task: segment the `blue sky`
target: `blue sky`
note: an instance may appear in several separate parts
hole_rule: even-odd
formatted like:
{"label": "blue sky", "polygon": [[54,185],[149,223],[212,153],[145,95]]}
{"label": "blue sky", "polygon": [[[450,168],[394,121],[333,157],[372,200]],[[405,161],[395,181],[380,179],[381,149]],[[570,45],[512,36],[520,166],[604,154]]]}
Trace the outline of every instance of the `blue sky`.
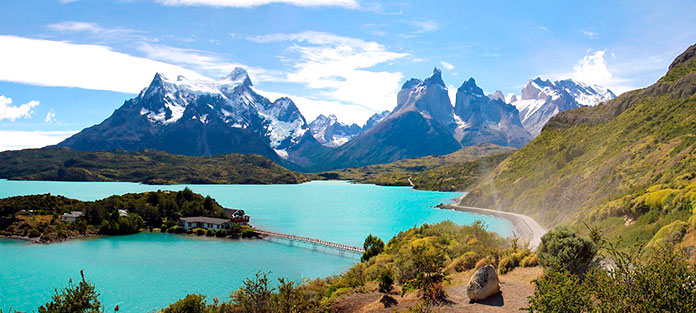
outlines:
{"label": "blue sky", "polygon": [[149,83],[157,71],[170,75],[221,77],[237,66],[247,68],[258,92],[272,99],[289,95],[309,121],[319,114],[336,114],[341,121],[361,124],[374,112],[393,109],[400,86],[408,77],[427,77],[435,66],[443,69],[443,77],[452,92],[465,80],[472,76],[486,92],[518,93],[528,80],[539,76],[552,79],[571,78],[608,87],[617,93],[649,85],[663,75],[673,58],[696,41],[696,1],[649,2],[645,1],[414,1],[320,0],[45,0],[3,1],[0,9],[0,150],[34,147],[55,143],[81,129],[100,122]]}

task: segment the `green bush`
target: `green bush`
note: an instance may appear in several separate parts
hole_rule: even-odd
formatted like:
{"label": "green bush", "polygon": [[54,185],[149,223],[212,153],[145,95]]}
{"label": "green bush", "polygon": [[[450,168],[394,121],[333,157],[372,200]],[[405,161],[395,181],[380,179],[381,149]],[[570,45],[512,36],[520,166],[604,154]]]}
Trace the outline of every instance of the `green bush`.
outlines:
{"label": "green bush", "polygon": [[176,227],[175,229],[175,233],[178,234],[182,234],[188,231],[182,227]]}
{"label": "green bush", "polygon": [[202,228],[194,228],[193,231],[197,236],[201,236],[206,234],[206,230]]}
{"label": "green bush", "polygon": [[609,271],[599,267],[590,268],[582,277],[565,269],[547,272],[539,279],[534,281],[536,288],[534,295],[529,298],[529,307],[525,309],[531,312],[692,312],[696,304],[696,272],[684,255],[675,252],[673,246],[663,246],[654,254],[628,253],[610,248],[609,253],[614,265]]}
{"label": "green bush", "polygon": [[511,271],[519,265],[519,260],[516,258],[512,256],[508,256],[501,259],[499,263],[498,270],[500,274],[505,274]]}
{"label": "green bush", "polygon": [[206,236],[211,237],[215,236],[216,234],[216,232],[214,230],[210,229],[206,231]]}
{"label": "green bush", "polygon": [[581,237],[566,227],[556,227],[555,229],[547,233],[542,237],[542,241],[537,251],[537,255],[540,263],[548,270],[567,270],[574,274],[582,274],[590,267],[597,252],[597,249],[592,241],[586,238]]}
{"label": "green bush", "polygon": [[223,237],[227,236],[227,231],[223,229],[221,229],[217,231],[215,235],[217,236],[215,237]]}
{"label": "green bush", "polygon": [[186,229],[186,234],[193,234],[193,230],[192,229],[188,229],[187,231]]}
{"label": "green bush", "polygon": [[478,260],[478,257],[475,252],[469,251],[458,257],[453,260],[449,267],[453,269],[454,271],[458,272],[462,272],[471,269],[475,267]]}
{"label": "green bush", "polygon": [[160,228],[160,232],[167,232],[167,226],[166,224],[162,224]]}
{"label": "green bush", "polygon": [[537,254],[530,254],[522,259],[520,262],[520,266],[525,267],[534,267],[538,265],[538,259],[536,255]]}
{"label": "green bush", "polygon": [[170,233],[175,233],[175,231],[180,227],[176,226],[172,226],[174,227],[167,228],[167,232]]}
{"label": "green bush", "polygon": [[165,313],[204,313],[208,312],[206,303],[205,296],[198,294],[188,294],[186,297],[173,303],[160,312]]}

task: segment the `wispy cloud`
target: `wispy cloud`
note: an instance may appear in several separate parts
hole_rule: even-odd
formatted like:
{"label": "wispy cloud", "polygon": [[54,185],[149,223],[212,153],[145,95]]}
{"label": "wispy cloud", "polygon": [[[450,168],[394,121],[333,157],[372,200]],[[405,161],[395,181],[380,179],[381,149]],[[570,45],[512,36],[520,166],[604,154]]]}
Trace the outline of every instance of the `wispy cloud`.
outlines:
{"label": "wispy cloud", "polygon": [[56,144],[78,132],[76,131],[20,131],[0,130],[0,151],[25,149],[30,148],[38,148]]}
{"label": "wispy cloud", "polygon": [[422,33],[432,32],[437,30],[440,28],[439,23],[438,23],[434,21],[425,20],[423,21],[410,21],[407,23],[417,28],[414,32],[419,34]]}
{"label": "wispy cloud", "polygon": [[595,32],[585,30],[581,30],[582,34],[583,34],[591,39],[595,39],[598,38],[599,34]]}
{"label": "wispy cloud", "polygon": [[194,79],[203,78],[200,74],[179,66],[117,52],[106,46],[77,44],[67,42],[37,39],[12,36],[0,36],[0,69],[0,81],[7,81],[46,86],[76,87],[85,89],[104,90],[131,93],[136,93],[149,84],[156,71],[171,77],[182,75]]}
{"label": "wispy cloud", "polygon": [[333,6],[354,9],[361,8],[357,1],[353,0],[156,0],[156,2],[166,5],[173,6],[204,6],[227,7],[231,7],[246,8],[267,5],[276,3],[307,7]]}
{"label": "wispy cloud", "polygon": [[213,77],[220,77],[225,75],[237,67],[241,67],[246,69],[250,73],[252,80],[267,81],[282,81],[281,73],[278,71],[269,70],[262,68],[249,66],[235,62],[231,62],[216,54],[200,50],[180,48],[162,45],[143,43],[137,49],[145,54],[147,58],[164,62],[187,66],[189,68]]}
{"label": "wispy cloud", "polygon": [[449,63],[445,61],[440,61],[440,63],[442,66],[444,68],[448,70],[452,70],[456,67],[450,63]]}
{"label": "wispy cloud", "polygon": [[440,26],[436,21],[424,20],[406,20],[402,22],[413,27],[414,29],[413,31],[399,34],[398,36],[404,38],[412,38],[425,33],[433,32],[439,30]]}
{"label": "wispy cloud", "polygon": [[[321,98],[330,101],[338,101],[350,106],[361,106],[365,108],[365,112],[373,112],[392,108],[394,100],[403,76],[400,72],[392,72],[371,70],[372,67],[399,59],[409,55],[404,53],[389,51],[384,45],[355,38],[340,36],[328,33],[308,31],[307,32],[287,34],[283,33],[248,37],[248,39],[259,43],[282,42],[286,41],[294,43],[287,50],[292,55],[281,59],[293,69],[286,74],[285,78],[287,82],[302,84]],[[354,115],[346,118],[357,121],[369,118],[369,113],[365,114],[359,117]]]}
{"label": "wispy cloud", "polygon": [[20,118],[29,118],[33,113],[32,109],[39,105],[39,101],[33,100],[27,103],[22,104],[17,106],[12,105],[13,100],[0,94],[0,121],[4,119],[8,120],[13,121]]}
{"label": "wispy cloud", "polygon": [[110,28],[103,27],[96,23],[77,21],[67,21],[65,22],[57,23],[46,25],[49,30],[65,34],[66,33],[83,33],[87,34],[91,37],[103,41],[117,41],[140,40],[157,41],[156,38],[147,37],[147,32],[120,27]]}

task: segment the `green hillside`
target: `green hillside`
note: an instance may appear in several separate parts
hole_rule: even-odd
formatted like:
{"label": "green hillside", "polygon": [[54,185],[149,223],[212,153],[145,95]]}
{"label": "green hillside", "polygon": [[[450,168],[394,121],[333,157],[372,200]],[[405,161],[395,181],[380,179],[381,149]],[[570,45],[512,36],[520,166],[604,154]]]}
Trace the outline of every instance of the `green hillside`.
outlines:
{"label": "green hillside", "polygon": [[616,225],[625,225],[629,228],[645,227],[643,237],[650,237],[668,220],[689,218],[693,205],[690,200],[680,205],[671,204],[676,192],[668,195],[661,203],[671,205],[636,208],[637,198],[652,192],[667,188],[683,188],[696,180],[696,44],[674,60],[665,76],[651,86],[626,93],[615,99],[596,107],[586,107],[563,112],[552,118],[537,138],[502,162],[486,177],[472,187],[463,203],[476,206],[491,207],[530,214],[548,226],[560,224],[579,224],[583,221],[607,222],[612,219]]}
{"label": "green hillside", "polygon": [[48,148],[0,152],[0,178],[24,180],[89,181],[128,181],[152,184],[180,184],[184,183],[203,184],[290,184],[306,182],[308,178],[303,174],[287,170],[267,158],[256,155],[231,154],[208,157],[195,157],[171,154],[153,150],[147,150],[130,153],[122,150],[107,152],[84,152],[62,147],[46,147]]}
{"label": "green hillside", "polygon": [[348,180],[358,183],[368,183],[389,186],[409,186],[409,177],[417,189],[448,191],[463,191],[470,185],[505,158],[515,149],[511,147],[506,147],[485,143],[463,148],[455,152],[441,156],[430,156],[401,160],[390,163],[325,172],[314,175],[316,179],[329,179]]}

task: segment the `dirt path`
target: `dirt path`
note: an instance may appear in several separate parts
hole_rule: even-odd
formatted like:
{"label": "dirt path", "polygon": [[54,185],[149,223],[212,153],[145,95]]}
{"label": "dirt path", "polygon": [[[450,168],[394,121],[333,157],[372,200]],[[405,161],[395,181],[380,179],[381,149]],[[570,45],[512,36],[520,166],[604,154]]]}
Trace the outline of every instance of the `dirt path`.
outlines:
{"label": "dirt path", "polygon": [[[527,304],[527,298],[533,294],[534,286],[529,282],[538,277],[544,271],[539,267],[533,268],[518,268],[505,275],[501,275],[501,292],[481,302],[470,302],[466,292],[466,283],[474,271],[456,274],[452,279],[453,285],[445,288],[451,303],[447,305],[436,307],[435,312],[447,313],[454,312],[486,312],[520,312]],[[385,308],[379,301],[383,295],[377,292],[351,294],[340,298],[334,303],[331,312],[360,313],[393,313],[395,309],[401,311],[415,305],[421,301],[415,292],[402,297],[398,295],[392,295],[399,302],[395,307]]]}
{"label": "dirt path", "polygon": [[531,217],[521,214],[482,208],[463,206],[455,203],[453,204],[443,204],[437,207],[444,209],[448,209],[460,211],[494,216],[506,219],[510,221],[516,230],[517,235],[525,240],[528,240],[530,249],[534,251],[541,242],[541,238],[547,231]]}

